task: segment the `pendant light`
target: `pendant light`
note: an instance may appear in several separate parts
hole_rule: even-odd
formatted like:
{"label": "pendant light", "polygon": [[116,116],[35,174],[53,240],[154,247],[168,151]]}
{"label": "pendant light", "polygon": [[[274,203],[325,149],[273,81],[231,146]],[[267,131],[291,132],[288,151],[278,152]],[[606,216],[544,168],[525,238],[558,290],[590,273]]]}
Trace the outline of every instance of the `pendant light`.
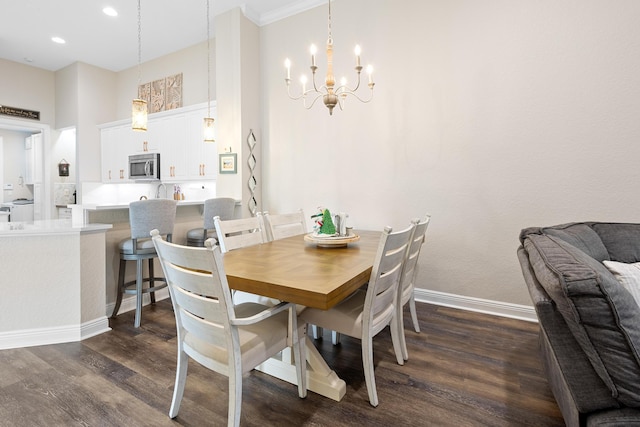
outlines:
{"label": "pendant light", "polygon": [[214,135],[214,120],[211,116],[211,109],[210,86],[210,18],[209,20],[210,12],[210,5],[208,0],[206,2],[207,35],[207,85],[208,107],[207,117],[204,118],[203,129],[203,135],[205,143],[211,143],[215,142]]}
{"label": "pendant light", "polygon": [[[140,94],[138,93],[138,97],[132,101],[132,129],[135,131],[147,131],[147,101],[140,98]],[[138,0],[137,5],[138,41],[138,92],[141,83],[141,0]]]}

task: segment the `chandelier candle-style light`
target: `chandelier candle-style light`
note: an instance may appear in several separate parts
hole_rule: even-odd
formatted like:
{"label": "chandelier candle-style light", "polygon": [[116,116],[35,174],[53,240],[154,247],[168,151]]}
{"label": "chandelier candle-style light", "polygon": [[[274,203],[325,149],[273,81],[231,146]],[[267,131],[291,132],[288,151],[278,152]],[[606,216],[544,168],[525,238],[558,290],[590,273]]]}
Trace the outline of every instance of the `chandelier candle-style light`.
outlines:
{"label": "chandelier candle-style light", "polygon": [[333,41],[331,29],[331,0],[329,0],[328,29],[328,37],[326,50],[327,56],[327,70],[325,78],[325,83],[322,87],[317,87],[315,78],[317,69],[316,62],[316,57],[317,49],[315,45],[311,45],[310,50],[311,58],[312,88],[306,89],[307,76],[303,74],[300,80],[302,87],[301,94],[296,96],[292,95],[290,90],[291,76],[291,62],[288,58],[285,60],[287,93],[290,98],[294,100],[302,99],[304,107],[308,109],[312,108],[316,101],[322,97],[324,103],[329,110],[330,115],[332,115],[333,109],[337,104],[342,111],[345,99],[348,95],[352,95],[361,102],[366,103],[372,100],[374,84],[372,74],[373,69],[371,65],[367,66],[366,70],[368,74],[368,86],[370,90],[370,94],[369,98],[365,100],[359,97],[356,93],[360,86],[361,72],[363,68],[361,64],[361,50],[359,44],[355,48],[357,81],[354,87],[349,87],[344,77],[340,80],[340,85],[336,87],[336,83],[333,71]]}
{"label": "chandelier candle-style light", "polygon": [[208,110],[207,117],[204,118],[203,131],[204,143],[211,143],[215,142],[214,135],[214,120],[211,116],[211,111],[210,107],[211,103],[210,94],[210,23],[209,19],[210,11],[210,7],[209,0],[206,1],[207,31],[207,83],[208,105]]}
{"label": "chandelier candle-style light", "polygon": [[[140,99],[140,95],[139,92],[137,98],[132,100],[132,129],[135,131],[147,131],[147,104],[146,100]],[[138,0],[137,5],[138,17],[137,15],[138,29],[138,82],[138,90],[139,90],[141,78],[141,35],[141,0]]]}

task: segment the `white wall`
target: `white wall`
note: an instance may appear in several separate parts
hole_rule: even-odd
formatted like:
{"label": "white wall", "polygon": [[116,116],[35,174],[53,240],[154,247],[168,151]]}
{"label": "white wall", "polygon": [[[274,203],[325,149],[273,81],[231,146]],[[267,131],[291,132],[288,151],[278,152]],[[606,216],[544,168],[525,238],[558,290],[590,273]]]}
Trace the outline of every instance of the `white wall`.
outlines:
{"label": "white wall", "polygon": [[[183,73],[183,107],[207,102],[207,43],[204,42],[171,54],[142,63],[140,69],[140,80],[142,84],[179,73]],[[138,79],[138,67],[136,66],[118,73],[117,78],[117,94],[118,98],[117,111],[117,117],[112,120],[124,119],[131,116],[131,100],[137,95]],[[216,66],[215,53],[215,42],[213,38],[210,43],[211,50],[210,55],[211,99],[216,100],[215,75]]]}
{"label": "white wall", "polygon": [[[283,59],[288,56],[293,60],[292,79],[308,69],[308,46],[313,40],[320,48],[326,40],[326,6],[262,27],[262,66],[263,72],[265,209],[276,212],[304,208],[309,214],[319,205],[350,212],[350,222],[356,227],[380,229],[385,225],[405,226],[411,217],[432,213],[432,221],[420,265],[419,286],[432,290],[511,303],[531,305],[516,258],[519,231],[525,227],[586,220],[639,222],[640,200],[635,195],[640,172],[637,161],[640,150],[640,25],[640,2],[629,0],[612,3],[598,0],[458,1],[413,0],[395,1],[340,0],[332,3],[336,76],[353,74],[352,46],[361,43],[363,62],[374,62],[376,87],[372,104],[362,104],[348,99],[347,109],[330,116],[321,104],[308,111],[285,95]],[[320,73],[325,71],[323,55],[319,53]]]}
{"label": "white wall", "polygon": [[52,72],[2,59],[0,59],[0,93],[2,97],[0,104],[19,108],[40,111],[40,121],[30,120],[25,119],[24,122],[30,125],[43,123],[53,126],[55,119],[55,90],[54,73]]}

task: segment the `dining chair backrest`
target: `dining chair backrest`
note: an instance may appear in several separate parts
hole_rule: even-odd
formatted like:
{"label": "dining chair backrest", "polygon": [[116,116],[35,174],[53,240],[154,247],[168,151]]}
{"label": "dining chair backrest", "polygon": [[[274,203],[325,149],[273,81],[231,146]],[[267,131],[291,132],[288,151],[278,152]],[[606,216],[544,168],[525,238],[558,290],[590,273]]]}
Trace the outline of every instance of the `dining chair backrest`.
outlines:
{"label": "dining chair backrest", "polygon": [[243,247],[264,243],[265,241],[265,234],[262,216],[259,212],[258,216],[245,218],[224,221],[218,216],[214,217],[214,221],[218,242],[223,253]]}
{"label": "dining chair backrest", "polygon": [[403,266],[400,282],[398,289],[396,307],[397,327],[401,344],[402,354],[404,360],[408,360],[408,351],[406,341],[404,323],[404,306],[408,304],[414,329],[416,333],[420,332],[419,321],[417,315],[415,299],[414,295],[415,281],[418,269],[418,260],[422,246],[426,237],[426,233],[430,220],[430,215],[427,215],[421,220],[417,218],[411,221],[415,226],[415,230],[409,247],[406,256],[405,262]]}
{"label": "dining chair backrest", "polygon": [[190,332],[216,345],[226,346],[230,323],[230,319],[235,319],[235,314],[220,251],[217,246],[201,248],[182,246],[160,240],[154,239],[154,243],[169,285],[172,301],[175,307],[177,330],[179,335],[185,331]]}
{"label": "dining chair backrest", "polygon": [[129,204],[129,211],[131,234],[131,239],[149,238],[151,230],[157,229],[161,235],[172,235],[175,221],[177,201],[166,199],[150,199],[148,200],[134,201]]}
{"label": "dining chair backrest", "polygon": [[367,289],[364,308],[363,330],[369,330],[371,336],[375,335],[387,325],[395,315],[395,306],[397,298],[397,292],[403,266],[413,233],[416,225],[412,224],[405,229],[395,232],[389,227],[385,227],[380,240],[379,245]]}
{"label": "dining chair backrest", "polygon": [[214,216],[219,216],[222,221],[234,219],[235,199],[224,197],[220,197],[218,198],[213,198],[205,200],[203,209],[204,227],[205,230],[212,230],[215,228],[214,221]]}
{"label": "dining chair backrest", "polygon": [[426,215],[424,219],[421,220],[416,218],[411,222],[416,226],[403,268],[399,287],[400,303],[403,304],[408,300],[408,296],[404,297],[408,290],[413,289],[418,264],[417,263],[424,240],[425,242],[426,233],[430,220],[430,216]]}
{"label": "dining chair backrest", "polygon": [[271,215],[267,211],[263,212],[263,216],[269,241],[276,240],[307,233],[307,228],[303,210],[301,209],[295,212]]}

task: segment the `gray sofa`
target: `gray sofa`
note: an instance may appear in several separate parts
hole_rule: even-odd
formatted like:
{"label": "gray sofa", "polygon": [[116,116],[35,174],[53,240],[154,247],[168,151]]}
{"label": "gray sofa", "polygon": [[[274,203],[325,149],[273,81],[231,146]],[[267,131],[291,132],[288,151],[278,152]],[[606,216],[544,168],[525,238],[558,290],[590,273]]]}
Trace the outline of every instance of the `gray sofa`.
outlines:
{"label": "gray sofa", "polygon": [[640,426],[640,308],[631,294],[616,278],[602,262],[609,261],[624,263],[640,263],[640,224],[581,222],[548,227],[527,228],[521,231],[518,255],[524,277],[539,320],[541,355],[550,386],[562,413],[567,426]]}

